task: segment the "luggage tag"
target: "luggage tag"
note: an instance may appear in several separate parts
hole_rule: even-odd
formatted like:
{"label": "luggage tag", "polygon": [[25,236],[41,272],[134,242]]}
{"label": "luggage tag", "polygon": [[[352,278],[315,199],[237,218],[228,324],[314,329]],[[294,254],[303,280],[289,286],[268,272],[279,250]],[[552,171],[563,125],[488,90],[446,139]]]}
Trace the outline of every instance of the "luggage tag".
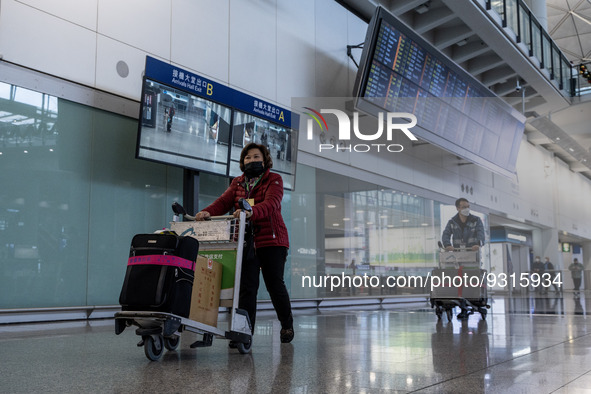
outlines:
{"label": "luggage tag", "polygon": [[254,198],[248,198],[250,199],[246,199],[246,200],[250,205],[252,208],[255,204],[255,202]]}

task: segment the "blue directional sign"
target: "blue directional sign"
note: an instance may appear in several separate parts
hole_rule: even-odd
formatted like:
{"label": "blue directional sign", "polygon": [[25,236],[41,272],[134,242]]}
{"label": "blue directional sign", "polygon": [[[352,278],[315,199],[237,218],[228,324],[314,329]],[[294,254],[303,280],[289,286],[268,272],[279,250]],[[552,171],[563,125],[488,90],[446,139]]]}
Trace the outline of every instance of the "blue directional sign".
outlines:
{"label": "blue directional sign", "polygon": [[[158,81],[162,83],[179,89],[191,94],[211,100],[278,124],[290,128],[298,125],[299,114],[293,114],[288,110],[276,105],[236,90],[184,69],[159,60],[151,57],[147,56],[145,74],[147,78]],[[292,124],[292,115],[296,122]]]}

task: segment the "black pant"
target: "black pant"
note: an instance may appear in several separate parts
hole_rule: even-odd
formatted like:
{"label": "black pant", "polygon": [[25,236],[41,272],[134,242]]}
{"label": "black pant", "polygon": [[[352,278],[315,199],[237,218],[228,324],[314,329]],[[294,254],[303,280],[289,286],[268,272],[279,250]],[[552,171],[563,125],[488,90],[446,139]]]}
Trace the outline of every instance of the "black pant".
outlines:
{"label": "black pant", "polygon": [[264,281],[282,328],[286,329],[291,328],[293,324],[293,320],[289,295],[284,282],[284,270],[287,254],[287,248],[283,247],[265,247],[256,249],[254,258],[243,260],[242,267],[239,301],[239,308],[246,310],[249,316],[253,332],[256,318],[256,306],[260,272],[262,272]]}
{"label": "black pant", "polygon": [[579,291],[579,289],[581,284],[582,278],[573,278],[574,288],[575,291]]}

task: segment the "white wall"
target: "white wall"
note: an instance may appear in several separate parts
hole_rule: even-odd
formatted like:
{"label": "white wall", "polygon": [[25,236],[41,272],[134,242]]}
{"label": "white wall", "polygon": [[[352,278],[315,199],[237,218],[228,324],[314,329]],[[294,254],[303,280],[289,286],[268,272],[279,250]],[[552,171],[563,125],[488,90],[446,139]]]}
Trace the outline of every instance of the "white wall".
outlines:
{"label": "white wall", "polygon": [[[85,85],[139,101],[145,56],[150,55],[286,107],[291,107],[293,97],[351,96],[356,68],[346,54],[346,45],[362,43],[367,25],[332,0],[130,0],[123,1],[113,0],[3,0],[0,4],[0,51],[4,60]],[[591,239],[591,205],[586,203],[591,195],[591,183],[585,178],[572,172],[547,152],[528,144],[524,138],[519,152],[516,180],[510,180],[473,165],[459,165],[456,157],[431,146],[405,147],[405,151],[395,156],[383,154],[373,157],[346,154],[318,157],[313,144],[301,143],[307,161],[330,170],[330,162],[364,169],[383,184],[396,183],[433,191],[449,203],[460,195],[483,207]],[[118,75],[118,62],[124,62],[128,70],[128,76]],[[461,184],[472,188],[472,193],[461,192]]]}

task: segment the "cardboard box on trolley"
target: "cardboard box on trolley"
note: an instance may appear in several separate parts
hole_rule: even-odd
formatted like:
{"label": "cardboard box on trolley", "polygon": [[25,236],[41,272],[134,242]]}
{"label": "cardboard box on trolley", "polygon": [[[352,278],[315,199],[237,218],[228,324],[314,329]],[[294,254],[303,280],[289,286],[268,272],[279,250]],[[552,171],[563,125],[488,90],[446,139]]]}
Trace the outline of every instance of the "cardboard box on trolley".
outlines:
{"label": "cardboard box on trolley", "polygon": [[195,278],[193,282],[193,291],[191,295],[191,308],[189,314],[189,319],[211,326],[216,327],[218,322],[218,311],[220,304],[220,289],[222,281],[222,265],[216,261],[201,256],[197,256],[197,262],[195,266]]}
{"label": "cardboard box on trolley", "polygon": [[[220,301],[219,306],[224,307],[231,307],[233,298],[235,272],[236,268],[237,250],[234,248],[223,248],[224,242],[233,241],[235,229],[230,221],[207,221],[195,222],[189,221],[187,222],[171,222],[171,229],[180,235],[191,236],[198,239],[201,243],[200,248],[199,255],[207,259],[213,260],[221,264],[221,280]],[[219,241],[220,249],[214,247]]]}
{"label": "cardboard box on trolley", "polygon": [[233,298],[234,286],[234,281],[236,269],[237,250],[208,250],[199,253],[199,255],[208,259],[212,259],[221,264],[221,269],[222,271],[221,278],[220,302],[219,306],[224,307],[231,307]]}
{"label": "cardboard box on trolley", "polygon": [[222,273],[222,268],[221,263],[198,255],[195,270],[195,274],[193,286],[189,319],[205,324],[216,327],[217,325],[220,296]]}

